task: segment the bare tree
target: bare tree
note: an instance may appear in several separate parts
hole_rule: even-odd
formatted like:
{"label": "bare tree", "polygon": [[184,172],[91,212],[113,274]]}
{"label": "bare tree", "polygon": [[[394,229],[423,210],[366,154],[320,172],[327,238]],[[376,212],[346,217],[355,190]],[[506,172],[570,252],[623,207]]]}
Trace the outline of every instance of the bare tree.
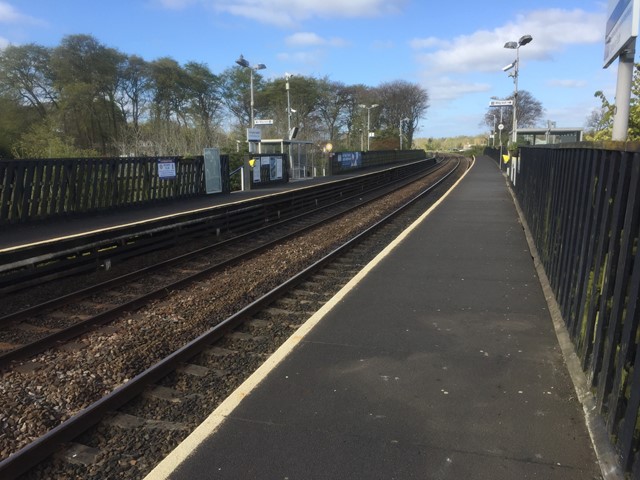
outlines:
{"label": "bare tree", "polygon": [[333,143],[337,138],[340,131],[347,122],[348,112],[351,97],[349,89],[342,83],[329,81],[327,77],[319,81],[320,98],[318,104],[318,111],[326,129],[329,141]]}
{"label": "bare tree", "polygon": [[399,138],[400,129],[403,128],[403,133],[407,139],[406,145],[409,147],[413,144],[413,135],[420,121],[424,117],[429,106],[429,97],[427,91],[420,86],[403,80],[398,80],[380,85],[376,90],[378,93],[382,109],[381,114],[383,124],[390,135],[392,134]]}
{"label": "bare tree", "polygon": [[[517,120],[518,126],[524,128],[536,126],[544,115],[545,111],[540,101],[534,98],[532,94],[524,89],[518,92],[516,109],[517,111]],[[502,123],[505,127],[502,132],[503,138],[503,142],[508,143],[508,133],[511,129],[513,122],[513,109],[510,107],[490,107],[485,114],[481,125],[487,125],[492,132],[494,127],[494,121],[499,122],[500,116],[500,112],[497,108],[502,109]],[[499,100],[514,100],[512,96]]]}
{"label": "bare tree", "polygon": [[7,94],[18,98],[20,103],[33,106],[42,118],[46,117],[47,113],[53,107],[57,107],[58,95],[53,83],[53,75],[50,62],[51,52],[48,48],[34,44],[29,44],[21,46],[10,45],[0,52],[0,90]]}

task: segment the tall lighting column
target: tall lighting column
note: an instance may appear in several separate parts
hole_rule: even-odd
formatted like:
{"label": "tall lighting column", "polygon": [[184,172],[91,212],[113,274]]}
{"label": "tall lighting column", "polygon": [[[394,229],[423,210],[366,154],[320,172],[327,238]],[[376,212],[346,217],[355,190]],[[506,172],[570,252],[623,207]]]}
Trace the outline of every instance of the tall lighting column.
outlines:
{"label": "tall lighting column", "polygon": [[254,72],[260,70],[265,69],[266,65],[261,63],[252,66],[241,54],[239,58],[236,62],[239,66],[250,69],[250,128],[254,128],[254,88],[253,86],[254,82]]}
{"label": "tall lighting column", "polygon": [[287,73],[285,73],[286,85],[287,103],[287,107],[288,129],[288,134],[290,137],[291,133],[291,116],[292,110],[291,112],[290,95],[290,88],[289,79],[294,75]]}
{"label": "tall lighting column", "polygon": [[367,151],[371,150],[370,149],[370,110],[379,106],[378,104],[372,104],[372,105],[368,107],[364,104],[360,104],[359,107],[367,110]]}
{"label": "tall lighting column", "polygon": [[514,79],[514,84],[515,88],[514,92],[513,113],[512,138],[513,145],[517,143],[517,105],[518,85],[519,63],[519,48],[531,42],[533,37],[530,35],[524,35],[517,41],[512,41],[505,43],[504,48],[512,49],[516,49],[516,61],[512,64],[514,68],[514,73],[512,75]]}
{"label": "tall lighting column", "polygon": [[288,148],[288,152],[290,171],[294,172],[293,171],[293,162],[291,156],[291,143],[292,137],[291,139],[292,134],[291,129],[291,117],[292,111],[290,101],[290,88],[289,79],[294,75],[285,72],[286,85],[285,83],[286,88],[287,102],[287,118],[288,122],[287,123],[288,127],[287,134],[289,141]]}

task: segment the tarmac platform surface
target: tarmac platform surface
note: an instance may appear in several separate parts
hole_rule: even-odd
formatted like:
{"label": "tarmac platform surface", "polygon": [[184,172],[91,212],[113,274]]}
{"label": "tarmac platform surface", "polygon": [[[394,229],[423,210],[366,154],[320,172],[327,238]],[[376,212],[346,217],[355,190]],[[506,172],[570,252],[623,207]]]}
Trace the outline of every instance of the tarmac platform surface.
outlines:
{"label": "tarmac platform surface", "polygon": [[155,479],[529,479],[588,480],[602,477],[585,422],[585,418],[564,361],[518,215],[502,175],[491,160],[481,156],[464,179],[438,207],[427,213],[365,269],[275,354],[270,364],[263,367],[146,478]]}

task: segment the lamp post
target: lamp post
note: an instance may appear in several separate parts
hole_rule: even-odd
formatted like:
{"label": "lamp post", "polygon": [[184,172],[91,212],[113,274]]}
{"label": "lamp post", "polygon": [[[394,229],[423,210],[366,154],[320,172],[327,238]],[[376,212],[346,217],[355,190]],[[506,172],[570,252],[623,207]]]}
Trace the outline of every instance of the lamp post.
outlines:
{"label": "lamp post", "polygon": [[292,141],[291,135],[291,117],[292,111],[290,101],[290,88],[289,79],[294,75],[285,72],[286,85],[285,83],[286,88],[287,102],[287,127],[288,125],[287,135],[289,140],[288,149],[289,164],[292,172],[293,170],[293,165],[291,157],[291,139]]}
{"label": "lamp post", "polygon": [[254,72],[260,70],[265,69],[267,66],[261,63],[252,66],[241,54],[236,63],[242,67],[250,69],[250,93],[251,97],[250,104],[251,109],[250,110],[250,127],[253,128],[254,126],[254,95],[253,80]]}
{"label": "lamp post", "polygon": [[378,104],[372,104],[371,106],[367,107],[366,105],[360,104],[359,107],[361,108],[365,108],[367,111],[367,151],[371,150],[370,149],[370,110],[379,106]]}
{"label": "lamp post", "polygon": [[516,49],[516,61],[502,70],[506,71],[514,67],[514,72],[509,76],[513,76],[515,89],[514,92],[513,115],[512,136],[513,145],[517,143],[517,106],[518,84],[519,62],[519,48],[524,45],[529,44],[532,40],[532,35],[524,35],[517,41],[512,41],[505,43],[504,48],[512,49]]}
{"label": "lamp post", "polygon": [[292,109],[291,111],[290,96],[290,88],[289,79],[294,75],[287,73],[285,73],[286,84],[287,104],[287,114],[288,124],[287,122],[288,128],[288,135],[290,138],[291,132],[291,115]]}
{"label": "lamp post", "polygon": [[409,122],[409,118],[405,117],[400,120],[399,134],[400,142],[400,150],[404,149],[403,148],[403,130],[404,124],[405,122]]}
{"label": "lamp post", "polygon": [[493,142],[492,143],[492,147],[495,148],[495,144],[496,128],[496,116],[497,115],[493,114],[493,123],[492,138]]}

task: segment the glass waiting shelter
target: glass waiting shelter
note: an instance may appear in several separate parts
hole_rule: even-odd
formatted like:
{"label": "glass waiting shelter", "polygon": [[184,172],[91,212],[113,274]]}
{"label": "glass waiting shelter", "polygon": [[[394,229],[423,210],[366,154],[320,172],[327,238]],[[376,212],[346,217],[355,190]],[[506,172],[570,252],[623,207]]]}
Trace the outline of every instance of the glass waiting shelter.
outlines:
{"label": "glass waiting shelter", "polygon": [[258,144],[258,153],[265,154],[287,154],[289,159],[289,174],[291,179],[299,179],[313,177],[313,172],[311,163],[309,160],[309,146],[315,142],[301,140],[277,139],[263,139]]}
{"label": "glass waiting shelter", "polygon": [[545,145],[550,144],[573,143],[581,142],[583,137],[583,130],[578,128],[519,128],[517,132],[518,142],[521,145]]}

